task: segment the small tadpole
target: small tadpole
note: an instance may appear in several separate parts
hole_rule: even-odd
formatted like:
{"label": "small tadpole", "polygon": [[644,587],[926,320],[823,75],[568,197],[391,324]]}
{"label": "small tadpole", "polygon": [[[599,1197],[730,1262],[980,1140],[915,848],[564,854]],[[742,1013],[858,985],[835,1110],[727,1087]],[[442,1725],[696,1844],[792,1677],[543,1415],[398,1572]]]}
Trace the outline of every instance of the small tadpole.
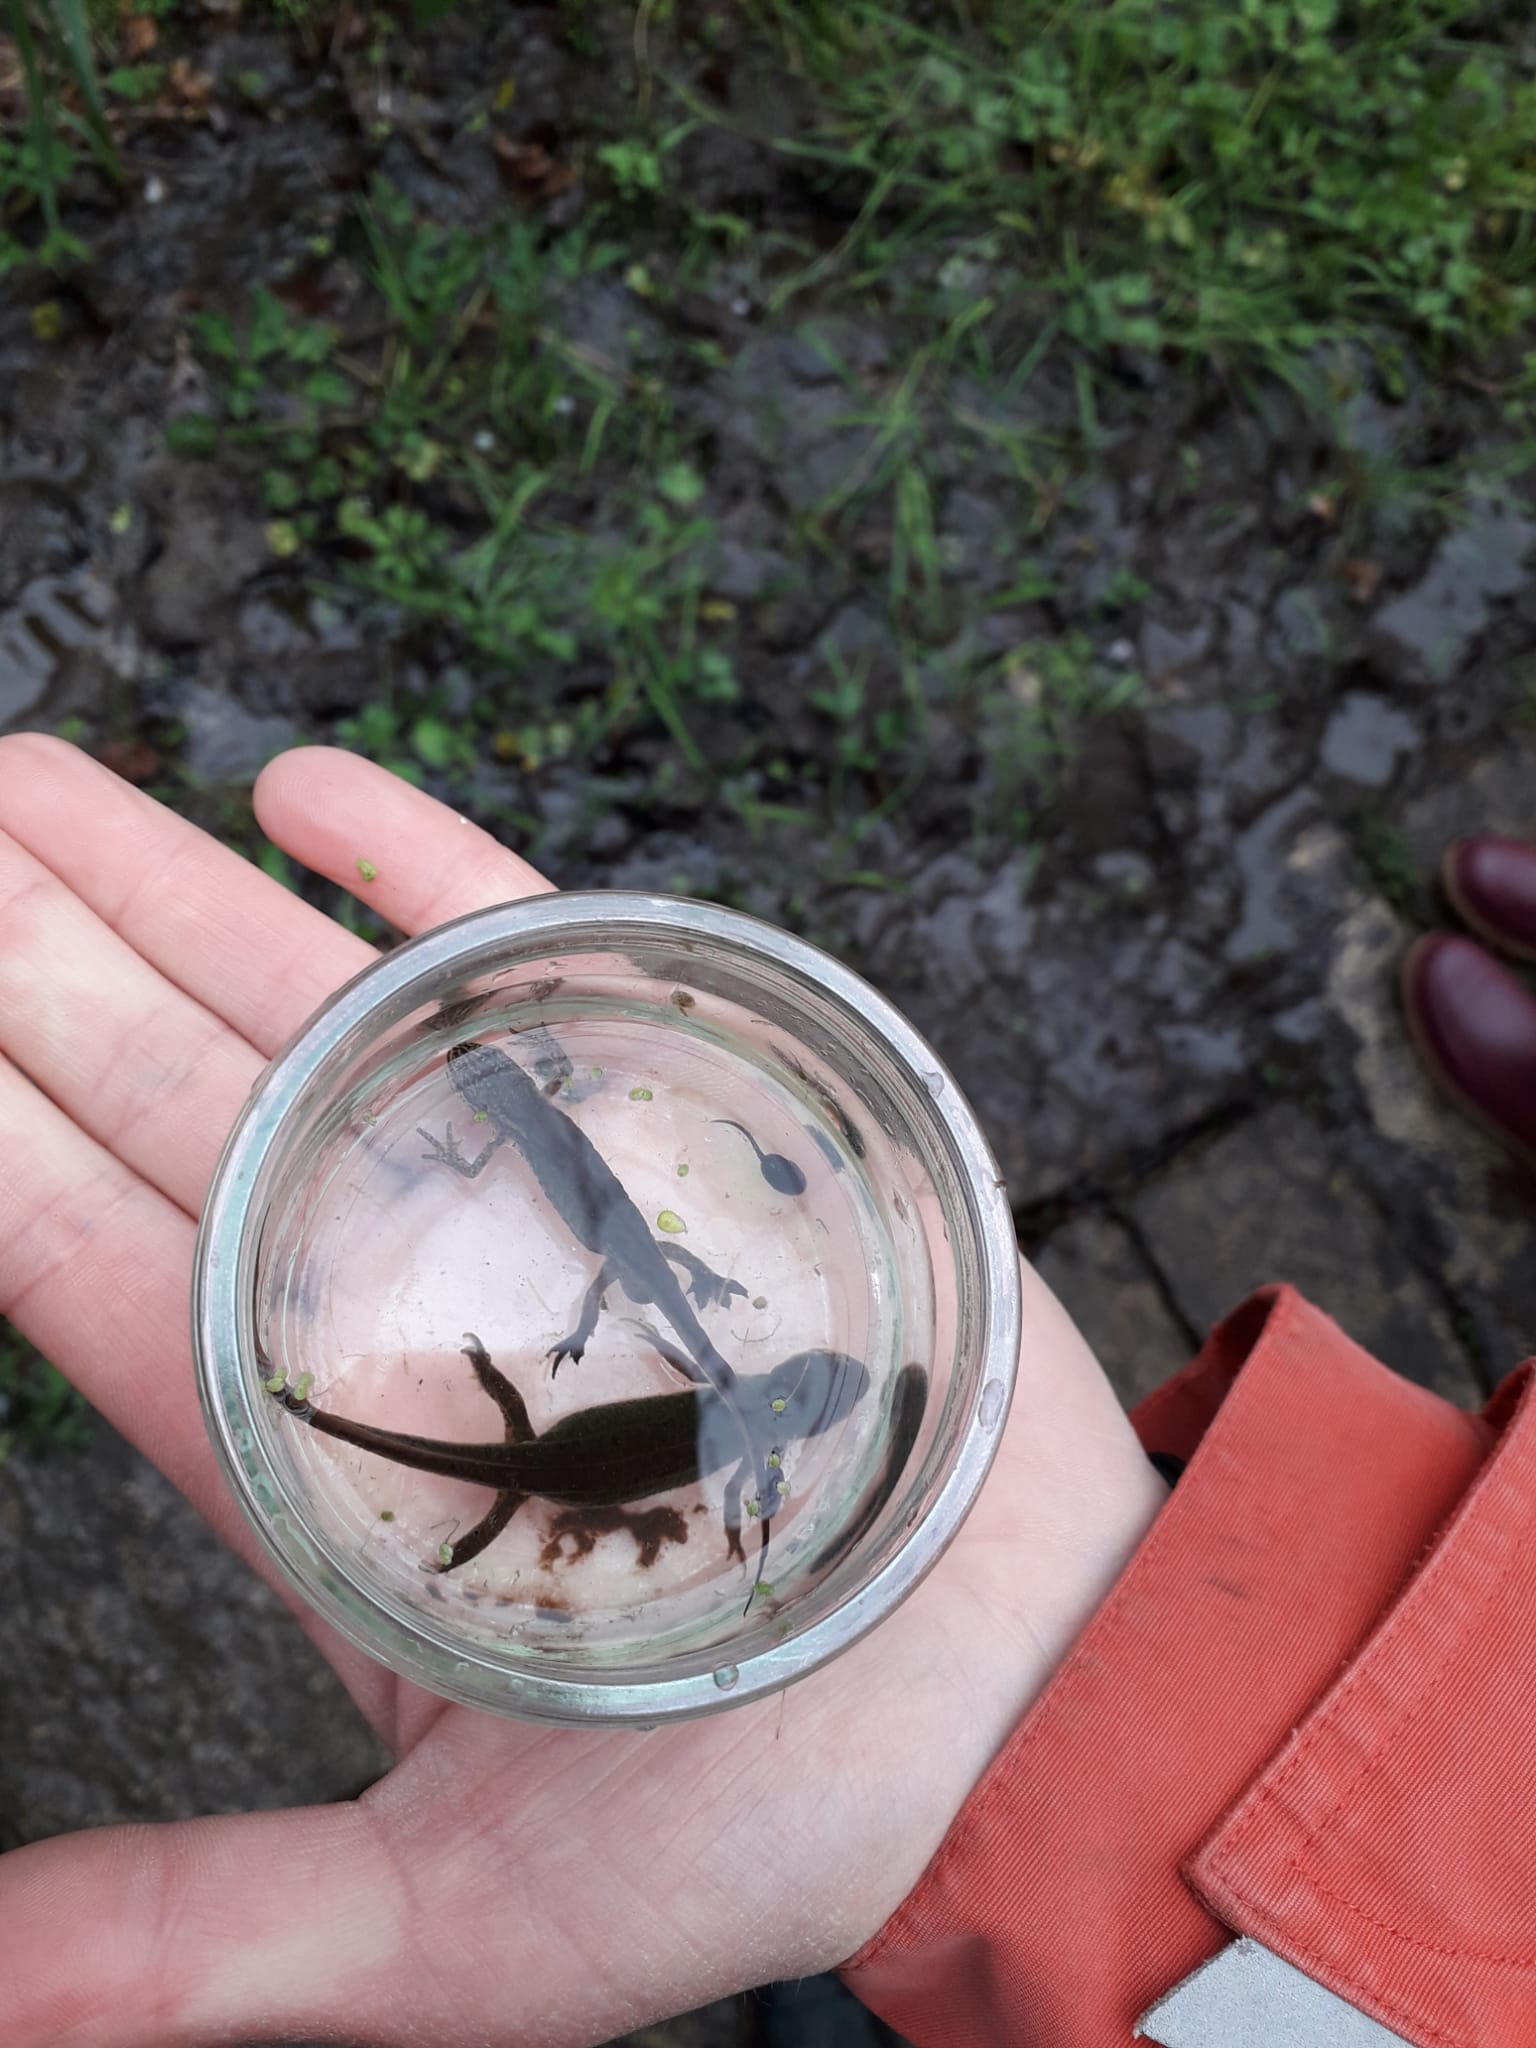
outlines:
{"label": "small tadpole", "polygon": [[791,1196],[796,1196],[804,1192],[807,1186],[806,1174],[792,1161],[779,1153],[766,1154],[748,1129],[733,1119],[711,1119],[712,1123],[734,1129],[742,1135],[752,1147],[758,1159],[763,1178],[775,1191]]}

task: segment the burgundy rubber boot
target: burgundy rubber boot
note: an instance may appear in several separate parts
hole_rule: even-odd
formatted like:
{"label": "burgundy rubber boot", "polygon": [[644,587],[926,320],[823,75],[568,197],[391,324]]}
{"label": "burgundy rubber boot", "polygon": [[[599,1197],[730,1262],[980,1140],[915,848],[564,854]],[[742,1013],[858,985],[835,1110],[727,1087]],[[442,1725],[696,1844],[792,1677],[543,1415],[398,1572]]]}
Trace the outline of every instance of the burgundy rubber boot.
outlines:
{"label": "burgundy rubber boot", "polygon": [[1444,890],[1464,922],[1490,943],[1518,958],[1536,960],[1536,845],[1494,836],[1480,836],[1453,842],[1442,859],[1441,873]]}
{"label": "burgundy rubber boot", "polygon": [[1478,945],[1460,936],[1437,934],[1420,939],[1411,949],[1401,971],[1405,1011],[1418,1051],[1435,1081],[1461,1108],[1532,1167],[1536,1167],[1536,999]]}

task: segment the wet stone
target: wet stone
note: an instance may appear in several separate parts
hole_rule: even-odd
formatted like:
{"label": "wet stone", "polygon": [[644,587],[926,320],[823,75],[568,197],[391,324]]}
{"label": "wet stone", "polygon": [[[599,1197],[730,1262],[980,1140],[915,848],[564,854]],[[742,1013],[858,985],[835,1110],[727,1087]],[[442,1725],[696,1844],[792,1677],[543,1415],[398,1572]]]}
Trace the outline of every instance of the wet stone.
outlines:
{"label": "wet stone", "polygon": [[1187,627],[1152,618],[1143,625],[1140,637],[1140,652],[1143,671],[1152,683],[1193,670],[1211,650],[1216,635],[1210,617],[1200,617]]}
{"label": "wet stone", "polygon": [[384,1752],[281,1603],[150,1466],[99,1422],[90,1448],[35,1460],[16,1454],[0,1469],[0,1571],[7,1586],[7,1649],[27,1684],[0,1689],[0,1849],[86,1826],[305,1804],[354,1796],[388,1765]]}
{"label": "wet stone", "polygon": [[12,476],[0,463],[0,604],[13,601],[29,580],[41,575],[66,573],[78,563],[82,550],[74,522],[63,507],[50,505],[34,484]]}
{"label": "wet stone", "polygon": [[313,642],[302,621],[289,611],[263,597],[242,604],[236,622],[237,637],[251,653],[265,657],[289,656],[310,651]]}
{"label": "wet stone", "polygon": [[[1357,453],[1380,460],[1392,457],[1400,445],[1403,432],[1405,407],[1401,401],[1385,402],[1365,380],[1337,410],[1337,430],[1341,445]],[[1362,376],[1368,378],[1369,373],[1362,367]]]}
{"label": "wet stone", "polygon": [[1226,956],[1235,963],[1257,961],[1291,946],[1298,933],[1297,917],[1290,904],[1295,844],[1302,828],[1316,816],[1317,800],[1310,790],[1302,788],[1279,800],[1261,815],[1237,841],[1236,860],[1243,888],[1241,921],[1226,943]]}
{"label": "wet stone", "polygon": [[630,368],[632,356],[631,335],[636,323],[636,300],[623,286],[587,278],[572,285],[563,296],[560,306],[562,332],[569,341],[594,352],[604,364],[620,372]]}
{"label": "wet stone", "polygon": [[1277,1013],[1270,1021],[1270,1030],[1282,1044],[1299,1048],[1313,1047],[1324,1035],[1326,1013],[1322,1001],[1317,998],[1310,998]]}
{"label": "wet stone", "polygon": [[823,661],[830,657],[856,671],[894,662],[894,642],[890,625],[877,609],[858,603],[845,605],[837,611],[818,640],[817,654]]}
{"label": "wet stone", "polygon": [[1092,873],[1111,893],[1128,903],[1144,903],[1152,894],[1156,881],[1156,871],[1152,862],[1141,854],[1127,850],[1104,852],[1093,861]]}
{"label": "wet stone", "polygon": [[1145,903],[1115,902],[1093,877],[1066,880],[1038,904],[1029,897],[1024,863],[986,883],[964,879],[964,863],[946,856],[924,872],[948,886],[893,899],[868,944],[849,959],[901,1007],[951,1067],[982,1121],[1016,1205],[1029,1205],[1088,1177],[1114,1173],[1182,1127],[1246,1092],[1250,1078],[1186,1068],[1160,1040],[1157,1026],[1186,1021],[1220,1032],[1234,1021],[1223,1013],[1224,969],[1207,952],[1174,933]]}
{"label": "wet stone", "polygon": [[720,858],[718,852],[683,834],[651,831],[637,848],[606,871],[603,886],[618,890],[631,890],[643,893],[713,897],[720,892]]}
{"label": "wet stone", "polygon": [[1331,774],[1366,788],[1381,789],[1391,782],[1401,758],[1420,745],[1420,731],[1412,719],[1382,698],[1361,691],[1346,694],[1325,729],[1321,749],[1321,765]]}
{"label": "wet stone", "polygon": [[1305,757],[1297,738],[1270,715],[1257,713],[1244,716],[1239,725],[1240,739],[1236,752],[1223,769],[1223,785],[1231,807],[1243,809],[1264,804],[1297,782],[1305,768]]}
{"label": "wet stone", "polygon": [[1233,713],[1219,704],[1164,706],[1148,714],[1144,722],[1149,765],[1156,776],[1186,783],[1216,774],[1231,754],[1237,729]]}
{"label": "wet stone", "polygon": [[1077,1325],[1127,1408],[1135,1406],[1189,1361],[1197,1345],[1168,1305],[1153,1270],[1139,1252],[1131,1234],[1120,1222],[1088,1213],[1054,1231],[1032,1263]]}
{"label": "wet stone", "polygon": [[1156,1027],[1158,1042],[1171,1061],[1183,1070],[1203,1078],[1235,1080],[1247,1071],[1249,1065],[1242,1028],[1235,1025],[1222,1030],[1186,1023],[1163,1023]]}
{"label": "wet stone", "polygon": [[1297,586],[1282,593],[1275,603],[1268,649],[1270,659],[1278,666],[1287,666],[1297,661],[1316,662],[1330,657],[1334,651],[1334,635],[1327,610],[1315,590]]}
{"label": "wet stone", "polygon": [[1385,1364],[1466,1407],[1482,1399],[1439,1297],[1408,1261],[1373,1201],[1341,1162],[1318,1127],[1294,1107],[1283,1104],[1190,1151],[1142,1189],[1129,1206],[1136,1225],[1185,1323],[1202,1334],[1258,1285],[1285,1280],[1337,1320],[1350,1336]]}
{"label": "wet stone", "polygon": [[1430,687],[1442,683],[1461,671],[1489,624],[1495,600],[1510,598],[1528,581],[1527,559],[1536,541],[1536,524],[1502,501],[1486,499],[1464,525],[1441,543],[1425,576],[1414,586],[1383,606],[1372,621],[1369,644],[1374,663],[1384,675]]}
{"label": "wet stone", "polygon": [[54,710],[70,709],[81,692],[93,699],[107,683],[131,679],[138,670],[138,645],[117,615],[114,593],[86,567],[64,575],[37,577],[23,590],[17,602],[0,617],[0,726],[13,724],[42,707],[46,699]]}
{"label": "wet stone", "polygon": [[1225,628],[1224,652],[1229,662],[1247,664],[1259,658],[1262,640],[1262,620],[1253,607],[1237,599],[1228,599],[1223,606]]}
{"label": "wet stone", "polygon": [[983,548],[988,547],[1006,528],[1006,512],[995,498],[984,497],[966,488],[958,487],[950,490],[945,498],[942,521],[943,531],[966,543]]}
{"label": "wet stone", "polygon": [[710,578],[711,589],[719,596],[735,602],[753,602],[792,578],[791,565],[785,557],[772,548],[752,548],[728,539],[721,541]]}
{"label": "wet stone", "polygon": [[179,717],[185,732],[185,763],[197,775],[213,782],[249,782],[271,758],[294,744],[299,731],[287,717],[259,714],[246,709],[239,699],[211,685],[195,684],[187,686],[179,701]]}
{"label": "wet stone", "polygon": [[1063,795],[1064,835],[1077,853],[1091,855],[1124,847],[1127,840],[1142,836],[1150,795],[1142,753],[1127,726],[1107,721],[1090,728],[1082,740]]}
{"label": "wet stone", "polygon": [[[819,313],[802,323],[797,337],[821,364],[836,364],[840,375],[849,371],[861,373],[879,372],[890,362],[891,349],[888,337],[878,328],[841,314]],[[819,381],[821,373],[817,372],[806,381]]]}
{"label": "wet stone", "polygon": [[1402,838],[1421,876],[1427,877],[1435,871],[1445,846],[1454,838],[1489,833],[1525,838],[1536,837],[1536,738],[1503,732],[1494,750],[1471,763],[1461,775],[1439,783],[1403,806],[1399,821]]}
{"label": "wet stone", "polygon": [[238,494],[209,472],[184,467],[172,472],[161,516],[163,548],[142,582],[146,625],[153,637],[170,646],[199,645],[211,636],[224,606],[267,564],[269,558],[264,531]]}

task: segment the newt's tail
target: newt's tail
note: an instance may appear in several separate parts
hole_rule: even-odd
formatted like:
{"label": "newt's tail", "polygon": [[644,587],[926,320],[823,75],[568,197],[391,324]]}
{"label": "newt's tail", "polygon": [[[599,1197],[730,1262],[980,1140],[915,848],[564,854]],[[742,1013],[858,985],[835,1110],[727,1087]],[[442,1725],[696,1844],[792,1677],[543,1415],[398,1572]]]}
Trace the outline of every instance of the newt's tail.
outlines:
{"label": "newt's tail", "polygon": [[503,1491],[517,1475],[508,1469],[508,1446],[504,1443],[466,1444],[381,1429],[316,1407],[287,1393],[280,1397],[289,1411],[319,1432],[410,1468]]}

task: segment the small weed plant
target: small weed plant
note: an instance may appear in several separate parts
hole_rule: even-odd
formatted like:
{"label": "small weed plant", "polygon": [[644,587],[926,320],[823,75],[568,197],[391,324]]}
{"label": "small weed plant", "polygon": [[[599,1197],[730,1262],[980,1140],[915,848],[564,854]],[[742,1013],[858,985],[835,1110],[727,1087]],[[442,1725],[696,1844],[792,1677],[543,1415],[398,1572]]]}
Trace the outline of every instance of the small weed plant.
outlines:
{"label": "small weed plant", "polygon": [[[738,685],[702,605],[714,540],[714,523],[698,509],[705,483],[672,431],[663,388],[562,337],[560,307],[566,293],[616,271],[621,250],[574,233],[544,246],[529,224],[512,215],[482,233],[420,219],[396,189],[376,183],[361,220],[370,276],[384,314],[385,341],[366,359],[343,352],[332,328],[291,316],[272,292],[258,291],[243,327],[217,313],[199,323],[201,346],[222,372],[221,413],[184,416],[170,431],[183,453],[209,453],[220,444],[259,451],[274,553],[303,549],[333,577],[361,587],[403,618],[520,680],[517,718],[505,726],[506,698],[485,706],[480,739],[498,741],[506,758],[544,757],[592,738],[643,703],[660,719],[693,769],[706,766],[686,720],[686,703],[731,701]],[[596,680],[576,732],[549,712],[563,673],[585,663]],[[440,745],[427,766],[453,766]]]}
{"label": "small weed plant", "polygon": [[792,147],[840,174],[855,172],[881,200],[859,220],[857,262],[866,280],[918,263],[940,284],[959,253],[1047,290],[1066,336],[1086,349],[1178,347],[1287,369],[1322,340],[1343,335],[1474,348],[1516,329],[1536,311],[1536,88],[1525,8],[1450,0],[1115,0],[1093,7],[1061,7],[1052,0],[1000,0],[982,9],[901,10],[860,0],[838,7],[777,0],[765,10],[791,62],[814,79],[825,109],[819,135]]}
{"label": "small weed plant", "polygon": [[0,1324],[0,1466],[14,1453],[35,1454],[53,1449],[79,1449],[91,1441],[87,1407],[65,1378],[8,1325]]}

